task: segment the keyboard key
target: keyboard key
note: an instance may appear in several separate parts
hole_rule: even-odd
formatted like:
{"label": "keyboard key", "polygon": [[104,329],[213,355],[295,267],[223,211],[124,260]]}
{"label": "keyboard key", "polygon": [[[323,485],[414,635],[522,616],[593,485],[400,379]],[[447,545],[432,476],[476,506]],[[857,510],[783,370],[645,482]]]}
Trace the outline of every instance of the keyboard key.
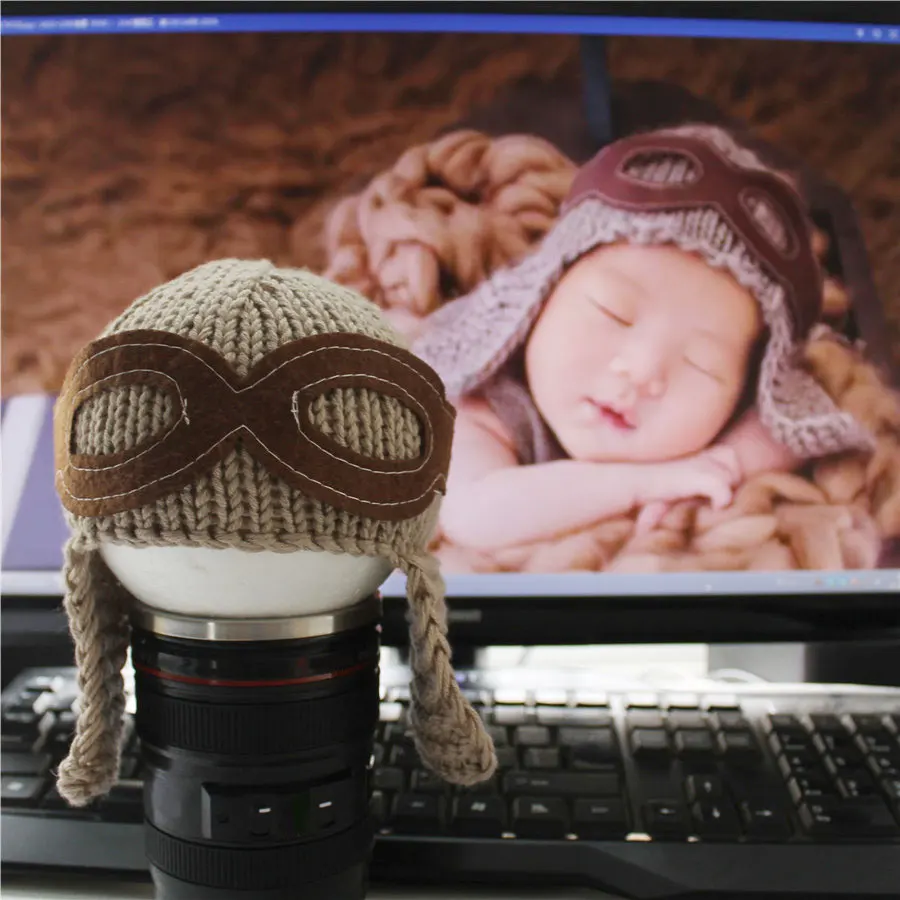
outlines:
{"label": "keyboard key", "polygon": [[395,767],[376,767],[372,774],[372,784],[374,789],[391,792],[396,791],[403,791],[405,787],[405,778],[402,770]]}
{"label": "keyboard key", "polygon": [[51,755],[44,753],[40,754],[5,752],[0,757],[0,763],[3,775],[41,775],[46,772],[51,762]]}
{"label": "keyboard key", "polygon": [[383,734],[383,740],[388,744],[413,743],[406,724],[400,723],[389,723],[384,725]]}
{"label": "keyboard key", "polygon": [[746,731],[730,731],[720,732],[717,737],[717,741],[719,752],[726,756],[743,758],[758,757],[759,749],[752,731]]}
{"label": "keyboard key", "polygon": [[534,696],[534,702],[536,706],[544,706],[565,707],[569,699],[569,692],[563,689],[540,689],[535,691]]}
{"label": "keyboard key", "polygon": [[659,706],[659,696],[654,692],[633,692],[625,698],[626,709],[631,710],[644,709],[657,710]]}
{"label": "keyboard key", "polygon": [[[423,769],[418,769],[413,771],[411,779],[411,790],[416,793],[434,793],[441,794],[446,792],[449,788],[449,784],[431,771]],[[397,788],[399,791],[403,788]]]}
{"label": "keyboard key", "polygon": [[900,827],[880,797],[868,797],[851,800],[823,800],[801,806],[799,813],[804,829],[813,836],[850,838],[892,836],[900,833]]}
{"label": "keyboard key", "polygon": [[749,730],[749,724],[743,713],[736,711],[726,711],[721,711],[715,712],[713,716],[716,727],[721,730]]}
{"label": "keyboard key", "polygon": [[496,754],[498,762],[498,770],[503,771],[515,768],[518,764],[518,754],[516,748],[509,746],[496,747]]}
{"label": "keyboard key", "polygon": [[769,728],[775,731],[804,731],[803,727],[797,718],[792,714],[770,714],[768,718]]}
{"label": "keyboard key", "polygon": [[637,711],[633,712],[629,712],[626,717],[626,724],[629,729],[643,728],[654,729],[662,729],[665,725],[665,720],[661,713],[653,711]]}
{"label": "keyboard key", "polygon": [[892,736],[885,730],[878,732],[871,732],[858,734],[856,740],[857,746],[864,754],[885,755],[889,755],[900,754],[900,750]]}
{"label": "keyboard key", "polygon": [[381,742],[374,745],[372,758],[374,766],[379,766],[383,764],[385,755],[385,747]]}
{"label": "keyboard key", "polygon": [[506,804],[500,797],[486,796],[459,796],[454,803],[451,829],[458,834],[477,837],[499,837],[506,829]]}
{"label": "keyboard key", "polygon": [[806,774],[817,774],[824,773],[823,763],[817,755],[806,753],[793,753],[780,756],[778,760],[779,767],[783,774],[787,777],[791,775]]}
{"label": "keyboard key", "polygon": [[881,714],[857,714],[850,716],[856,731],[863,734],[867,733],[880,734],[886,732],[887,728],[884,718]]}
{"label": "keyboard key", "polygon": [[690,801],[704,801],[720,799],[725,795],[724,785],[719,777],[715,775],[700,775],[696,774],[688,776],[685,783],[686,792]]}
{"label": "keyboard key", "polygon": [[560,749],[557,747],[530,747],[525,750],[523,756],[523,766],[527,769],[558,769],[560,766]]}
{"label": "keyboard key", "polygon": [[37,777],[19,776],[1,776],[0,781],[0,800],[4,805],[15,806],[26,806],[35,804],[46,784],[45,779]]}
{"label": "keyboard key", "polygon": [[436,795],[410,794],[397,795],[394,802],[392,820],[395,830],[402,832],[427,834],[440,832],[443,827],[444,805],[444,798]]}
{"label": "keyboard key", "polygon": [[518,837],[526,838],[547,839],[564,838],[569,829],[568,811],[565,803],[561,798],[543,797],[517,797],[512,803],[512,829]]}
{"label": "keyboard key", "polygon": [[509,744],[507,727],[495,725],[487,725],[486,729],[496,747],[507,746]]}
{"label": "keyboard key", "polygon": [[654,837],[685,837],[687,833],[687,822],[683,803],[671,800],[651,800],[642,805],[644,827],[647,833]]}
{"label": "keyboard key", "polygon": [[879,788],[872,776],[864,769],[848,770],[838,778],[836,784],[841,796],[850,799],[878,794]]}
{"label": "keyboard key", "polygon": [[495,708],[492,713],[492,720],[494,724],[506,726],[519,726],[527,724],[531,720],[532,712],[527,708],[523,706],[504,706]]}
{"label": "keyboard key", "polygon": [[108,794],[99,801],[99,810],[105,819],[118,822],[142,822],[144,818],[143,799],[143,786],[140,782],[126,781],[113,786]]}
{"label": "keyboard key", "polygon": [[401,704],[397,702],[386,702],[380,704],[380,713],[379,718],[382,723],[401,723],[405,721],[406,713],[406,708]]}
{"label": "keyboard key", "polygon": [[866,763],[875,777],[880,779],[885,777],[896,778],[900,777],[900,756],[892,754],[890,755],[872,755],[867,758]]}
{"label": "keyboard key", "polygon": [[699,837],[709,840],[735,840],[740,837],[742,832],[738,816],[730,803],[719,801],[699,801],[693,805],[691,809],[694,831]]}
{"label": "keyboard key", "polygon": [[550,743],[550,733],[548,727],[536,726],[520,726],[515,729],[513,735],[513,743],[518,746],[531,747],[547,747]]}
{"label": "keyboard key", "polygon": [[831,779],[817,774],[803,775],[791,779],[788,782],[789,791],[794,802],[798,804],[807,800],[820,798],[837,796],[837,789]]}
{"label": "keyboard key", "polygon": [[619,795],[620,783],[618,774],[614,772],[597,773],[563,772],[537,773],[511,772],[504,775],[503,792],[511,796],[547,796],[570,797],[610,797]]}
{"label": "keyboard key", "polygon": [[750,837],[762,840],[780,840],[788,838],[791,834],[791,827],[788,817],[783,809],[764,800],[744,800],[739,805],[740,814],[746,834]]}
{"label": "keyboard key", "polygon": [[612,754],[617,753],[617,743],[614,731],[610,728],[584,728],[566,727],[559,730],[557,737],[557,742],[560,746],[569,747],[590,744],[597,746]]}
{"label": "keyboard key", "polygon": [[830,755],[840,755],[846,759],[862,762],[863,757],[861,752],[855,745],[849,735],[843,733],[817,733],[813,738],[813,744],[820,753]]}
{"label": "keyboard key", "polygon": [[371,796],[370,801],[370,809],[376,828],[380,828],[386,823],[388,816],[388,806],[386,796],[380,791],[374,791]]}
{"label": "keyboard key", "polygon": [[40,717],[31,712],[5,712],[0,727],[4,736],[26,737],[34,740],[38,737]]}
{"label": "keyboard key", "polygon": [[528,703],[528,692],[524,690],[516,688],[499,688],[494,691],[493,699],[494,705],[506,705],[522,707]]}
{"label": "keyboard key", "polygon": [[632,752],[635,757],[657,756],[669,753],[669,737],[664,729],[648,729],[638,728],[631,732],[631,742]]}
{"label": "keyboard key", "polygon": [[847,733],[846,729],[839,717],[833,714],[811,714],[809,718],[813,728],[817,732],[821,734],[846,735]]}
{"label": "keyboard key", "polygon": [[588,692],[578,692],[575,694],[574,701],[577,707],[609,707],[609,696],[604,692]]}
{"label": "keyboard key", "polygon": [[811,737],[805,735],[781,734],[773,732],[769,734],[769,744],[775,754],[807,754],[818,759],[818,753]]}
{"label": "keyboard key", "polygon": [[574,802],[573,829],[581,838],[591,840],[614,839],[622,839],[628,831],[628,824],[624,805],[622,801],[617,799],[601,800],[579,799]]}
{"label": "keyboard key", "polygon": [[549,707],[536,709],[536,720],[539,725],[548,726],[582,726],[609,727],[612,723],[612,717],[610,713],[601,709],[587,708],[553,708]]}
{"label": "keyboard key", "polygon": [[668,724],[670,728],[680,730],[707,730],[708,726],[708,721],[701,713],[692,711],[682,710],[670,710],[668,718]]}
{"label": "keyboard key", "polygon": [[393,745],[390,750],[389,761],[390,765],[405,768],[410,768],[417,767],[420,763],[418,754],[412,741],[405,741],[402,743]]}
{"label": "keyboard key", "polygon": [[666,696],[665,701],[665,707],[671,712],[675,710],[698,710],[700,705],[700,698],[698,694],[692,693],[674,693]]}
{"label": "keyboard key", "polygon": [[675,745],[677,753],[683,758],[702,757],[711,755],[714,749],[713,736],[707,731],[686,731],[680,730],[675,733]]}
{"label": "keyboard key", "polygon": [[740,707],[736,695],[732,694],[720,694],[716,695],[710,695],[705,698],[705,708],[710,711],[718,711],[723,710],[736,711],[740,711]]}
{"label": "keyboard key", "polygon": [[889,799],[895,802],[900,801],[900,779],[894,778],[896,779],[883,779],[880,784],[882,789]]}
{"label": "keyboard key", "polygon": [[580,770],[598,769],[599,768],[608,769],[619,760],[617,749],[614,744],[608,747],[597,743],[588,743],[566,748],[566,763],[568,768]]}

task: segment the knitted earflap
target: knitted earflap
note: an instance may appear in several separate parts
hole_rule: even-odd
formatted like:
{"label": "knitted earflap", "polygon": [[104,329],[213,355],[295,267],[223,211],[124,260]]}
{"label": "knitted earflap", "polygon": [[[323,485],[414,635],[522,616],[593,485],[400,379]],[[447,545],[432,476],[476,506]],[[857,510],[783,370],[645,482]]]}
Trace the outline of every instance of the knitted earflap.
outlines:
{"label": "knitted earflap", "polygon": [[58,791],[72,806],[84,806],[98,795],[105,794],[116,782],[120,765],[126,698],[122,671],[126,662],[130,638],[128,615],[121,592],[103,560],[83,534],[75,532],[65,545],[65,569],[66,591],[64,603],[74,644],[80,700],[74,738],[67,756],[59,766]]}

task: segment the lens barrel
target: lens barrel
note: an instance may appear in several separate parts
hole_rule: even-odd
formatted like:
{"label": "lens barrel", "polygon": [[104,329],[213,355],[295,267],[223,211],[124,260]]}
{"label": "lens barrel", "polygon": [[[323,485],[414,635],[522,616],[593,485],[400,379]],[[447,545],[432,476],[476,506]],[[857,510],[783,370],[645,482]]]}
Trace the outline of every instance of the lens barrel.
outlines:
{"label": "lens barrel", "polygon": [[202,620],[139,607],[133,616],[132,657],[135,673],[136,721],[145,771],[144,803],[147,856],[159,900],[297,900],[360,900],[366,895],[368,860],[375,832],[370,814],[370,764],[379,712],[380,600],[372,597],[344,611],[290,619]]}

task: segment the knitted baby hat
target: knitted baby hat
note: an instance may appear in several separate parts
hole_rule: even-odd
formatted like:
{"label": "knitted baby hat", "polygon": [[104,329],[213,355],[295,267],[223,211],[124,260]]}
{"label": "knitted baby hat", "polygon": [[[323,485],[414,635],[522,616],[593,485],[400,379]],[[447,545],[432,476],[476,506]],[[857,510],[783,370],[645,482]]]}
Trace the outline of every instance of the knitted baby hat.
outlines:
{"label": "knitted baby hat", "polygon": [[383,558],[405,573],[410,610],[411,722],[421,760],[448,781],[467,785],[488,778],[497,766],[493,746],[481,720],[461,694],[451,668],[442,577],[428,546],[446,481],[454,416],[434,371],[411,354],[377,307],[356,293],[303,270],[277,268],[268,261],[224,260],[204,264],[139,298],[74,358],[55,409],[57,487],[71,532],[65,551],[65,605],[74,642],[81,697],[74,741],[58,772],[59,793],[75,806],[107,792],[117,778],[125,701],[122,672],[130,639],[129,598],[97,552],[103,542],[145,546],[185,546],[280,552],[315,550]]}
{"label": "knitted baby hat", "polygon": [[601,245],[624,241],[640,244],[671,244],[700,255],[712,266],[726,270],[756,298],[768,332],[755,395],[760,418],[775,438],[803,459],[851,449],[872,449],[872,438],[852,416],[840,410],[800,362],[803,345],[822,314],[823,278],[812,248],[812,229],[802,201],[790,177],[766,167],[754,153],[738,144],[730,133],[714,126],[692,125],[630,136],[604,148],[578,171],[557,221],[537,249],[518,263],[499,270],[470,293],[443,306],[428,318],[412,350],[438,372],[452,401],[483,388],[523,344],[556,283],[576,260]]}

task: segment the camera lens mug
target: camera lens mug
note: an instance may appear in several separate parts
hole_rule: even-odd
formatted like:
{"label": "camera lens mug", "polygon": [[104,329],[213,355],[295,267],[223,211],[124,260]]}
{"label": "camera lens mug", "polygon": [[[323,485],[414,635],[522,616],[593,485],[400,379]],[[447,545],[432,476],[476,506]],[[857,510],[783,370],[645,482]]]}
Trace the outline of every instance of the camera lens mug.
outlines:
{"label": "camera lens mug", "polygon": [[138,604],[133,615],[132,656],[135,673],[136,721],[145,772],[144,805],[147,856],[158,900],[297,900],[359,900],[365,896],[374,829],[370,813],[370,768],[379,713],[380,598],[374,595],[347,609],[293,618],[212,620],[169,614]]}

